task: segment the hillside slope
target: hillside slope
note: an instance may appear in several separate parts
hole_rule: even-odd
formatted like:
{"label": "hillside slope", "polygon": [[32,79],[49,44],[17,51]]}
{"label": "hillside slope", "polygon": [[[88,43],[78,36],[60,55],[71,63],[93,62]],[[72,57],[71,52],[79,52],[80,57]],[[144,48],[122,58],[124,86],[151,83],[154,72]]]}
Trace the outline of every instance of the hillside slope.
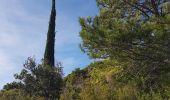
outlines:
{"label": "hillside slope", "polygon": [[[128,74],[127,76],[126,69],[121,64],[114,60],[104,60],[106,61],[96,62],[91,64],[87,67],[81,70],[79,68],[74,71],[65,78],[65,88],[61,97],[61,100],[168,100],[170,95],[169,90],[169,86],[167,85],[165,86],[161,89],[159,88],[155,90],[148,90],[143,87],[144,83],[140,77],[133,79],[128,79]],[[163,81],[160,83],[164,83]]]}

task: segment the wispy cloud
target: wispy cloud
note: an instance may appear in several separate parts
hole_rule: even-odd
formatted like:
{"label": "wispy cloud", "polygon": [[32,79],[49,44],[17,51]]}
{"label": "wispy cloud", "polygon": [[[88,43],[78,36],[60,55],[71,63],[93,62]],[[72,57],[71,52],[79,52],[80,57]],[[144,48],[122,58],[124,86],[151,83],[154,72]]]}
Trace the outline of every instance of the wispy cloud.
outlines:
{"label": "wispy cloud", "polygon": [[41,57],[43,50],[45,41],[43,41],[45,38],[46,24],[48,19],[47,18],[48,15],[41,16],[32,14],[32,13],[25,10],[23,6],[22,4],[21,6],[20,0],[11,0],[10,2],[5,0],[2,0],[0,4],[0,12],[1,10],[0,17],[0,66],[0,79],[1,83],[0,84],[0,88],[7,82],[9,82],[13,80],[13,74],[20,71],[23,63],[26,58],[33,55],[37,55],[37,57]]}
{"label": "wispy cloud", "polygon": [[[38,62],[43,56],[45,46],[47,29],[49,19],[50,9],[51,8],[49,0],[1,0],[0,7],[0,12],[1,10],[0,17],[0,90],[4,84],[13,80],[13,74],[17,73],[22,69],[22,65],[27,57],[35,55]],[[80,28],[78,21],[79,16],[91,15],[95,13],[95,0],[57,0],[57,9],[56,32],[57,30],[56,39],[56,52],[55,54],[57,61],[61,61],[63,63],[64,71],[67,74],[77,67],[81,67],[87,65],[90,61],[86,55],[81,52],[78,46],[80,42],[79,32]]]}

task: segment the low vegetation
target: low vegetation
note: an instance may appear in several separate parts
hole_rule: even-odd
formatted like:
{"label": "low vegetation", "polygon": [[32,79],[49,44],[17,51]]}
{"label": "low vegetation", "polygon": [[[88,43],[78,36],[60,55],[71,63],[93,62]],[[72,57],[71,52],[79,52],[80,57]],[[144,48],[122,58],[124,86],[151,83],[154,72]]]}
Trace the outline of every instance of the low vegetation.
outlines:
{"label": "low vegetation", "polygon": [[0,93],[0,100],[72,100],[170,100],[170,4],[169,0],[96,0],[99,10],[99,14],[94,17],[80,17],[80,24],[81,27],[80,36],[82,38],[81,49],[93,59],[99,60],[82,69],[78,68],[64,78],[62,76],[62,69],[58,63],[55,68],[54,59],[54,50],[55,28],[55,0],[53,0],[53,6],[51,14],[47,43],[43,63],[37,65],[33,59],[28,59],[23,69],[20,74],[16,74],[15,77],[18,81],[5,85],[3,90]]}
{"label": "low vegetation", "polygon": [[[161,85],[161,87],[154,88],[150,87],[149,89],[145,86],[147,81],[146,81],[141,77],[137,77],[133,79],[129,79],[127,73],[126,75],[127,69],[123,68],[124,65],[120,64],[116,61],[104,60],[106,61],[97,62],[90,65],[86,68],[81,70],[77,69],[65,78],[65,87],[61,96],[61,100],[168,100],[170,97],[170,93],[168,92],[170,88],[170,86],[162,84],[163,83],[164,83],[166,79],[170,78],[170,74],[162,79],[162,81],[158,82],[157,85]],[[166,80],[166,84],[170,84],[170,80],[168,83]]]}

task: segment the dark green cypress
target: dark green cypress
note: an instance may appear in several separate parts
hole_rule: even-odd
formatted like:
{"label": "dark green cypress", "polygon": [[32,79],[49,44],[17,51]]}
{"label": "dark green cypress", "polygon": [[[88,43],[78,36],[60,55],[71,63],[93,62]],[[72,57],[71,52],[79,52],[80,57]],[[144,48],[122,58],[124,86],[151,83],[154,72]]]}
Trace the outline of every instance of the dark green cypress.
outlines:
{"label": "dark green cypress", "polygon": [[56,13],[55,4],[55,0],[52,0],[52,7],[50,19],[49,24],[47,36],[47,40],[46,45],[44,57],[44,63],[48,65],[53,66],[55,65],[55,59],[54,55],[55,45],[55,25]]}

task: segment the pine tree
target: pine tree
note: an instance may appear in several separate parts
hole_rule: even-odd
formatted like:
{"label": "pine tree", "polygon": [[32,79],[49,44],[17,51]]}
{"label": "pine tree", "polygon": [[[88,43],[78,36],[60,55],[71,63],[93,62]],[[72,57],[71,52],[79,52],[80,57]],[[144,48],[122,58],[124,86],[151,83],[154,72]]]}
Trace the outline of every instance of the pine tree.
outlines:
{"label": "pine tree", "polygon": [[124,62],[131,64],[129,69],[127,69],[128,75],[132,75],[132,77],[142,76],[146,78],[148,83],[147,87],[151,88],[151,86],[158,86],[158,81],[162,77],[170,72],[170,0],[97,0],[98,5],[100,12],[100,14],[94,17],[82,18],[80,20],[80,24],[82,28],[80,35],[82,39],[82,45],[81,43],[82,50],[86,52],[90,57],[97,59],[116,59],[122,63]]}
{"label": "pine tree", "polygon": [[56,65],[55,64],[54,52],[55,42],[55,25],[56,13],[55,4],[55,0],[52,0],[52,7],[50,19],[49,24],[47,36],[46,48],[45,49],[44,60],[45,64],[52,66]]}

